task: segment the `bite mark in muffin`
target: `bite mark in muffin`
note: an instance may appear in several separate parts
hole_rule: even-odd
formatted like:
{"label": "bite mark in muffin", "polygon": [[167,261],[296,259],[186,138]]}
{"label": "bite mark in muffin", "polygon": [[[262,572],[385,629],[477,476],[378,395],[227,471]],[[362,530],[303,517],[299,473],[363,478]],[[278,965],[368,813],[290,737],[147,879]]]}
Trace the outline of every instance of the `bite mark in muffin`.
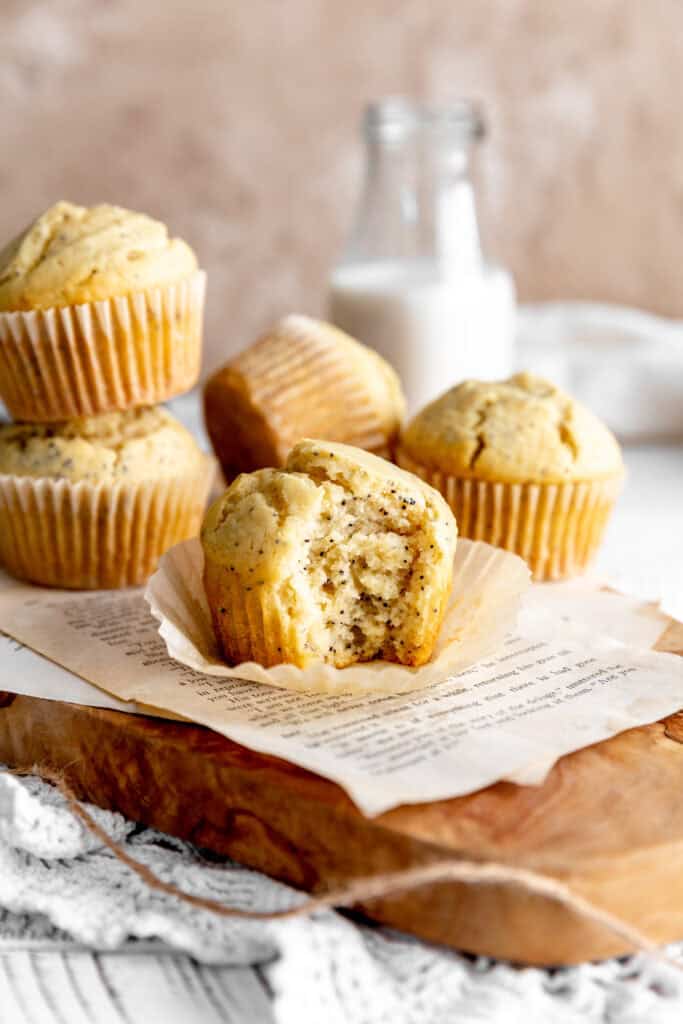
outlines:
{"label": "bite mark in muffin", "polygon": [[429,660],[450,592],[457,529],[444,499],[416,478],[371,455],[346,446],[307,440],[294,447],[283,471],[265,469],[240,477],[207,514],[202,536],[206,557],[205,582],[219,646],[230,663],[251,660],[267,665],[288,661],[302,666],[319,660],[339,667],[379,658],[415,666]]}

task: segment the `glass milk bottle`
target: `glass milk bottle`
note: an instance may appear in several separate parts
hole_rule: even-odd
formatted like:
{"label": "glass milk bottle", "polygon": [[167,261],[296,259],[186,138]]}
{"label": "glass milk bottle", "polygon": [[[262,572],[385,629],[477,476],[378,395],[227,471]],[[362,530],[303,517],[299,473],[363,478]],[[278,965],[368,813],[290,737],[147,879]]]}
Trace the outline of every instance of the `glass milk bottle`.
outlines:
{"label": "glass milk bottle", "polygon": [[364,126],[367,154],[366,175],[355,222],[342,259],[333,270],[330,283],[330,320],[354,337],[377,350],[400,374],[411,414],[463,378],[498,379],[512,371],[515,298],[513,279],[506,271],[487,262],[482,253],[470,167],[474,144],[483,137],[483,124],[476,107],[464,100],[441,110],[395,98],[371,105],[366,112]]}

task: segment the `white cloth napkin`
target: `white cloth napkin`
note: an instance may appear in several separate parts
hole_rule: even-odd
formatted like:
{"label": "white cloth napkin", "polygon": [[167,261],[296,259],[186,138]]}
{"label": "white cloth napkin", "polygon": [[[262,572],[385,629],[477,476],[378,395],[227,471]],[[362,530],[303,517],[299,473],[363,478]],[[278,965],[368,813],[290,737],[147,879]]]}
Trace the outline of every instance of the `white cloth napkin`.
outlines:
{"label": "white cloth napkin", "polygon": [[[156,940],[208,964],[263,964],[274,993],[274,1013],[278,1024],[442,1024],[446,1021],[485,1024],[587,1024],[606,1022],[663,1024],[680,1020],[683,1013],[683,974],[669,965],[641,956],[550,972],[457,955],[384,928],[358,925],[331,911],[310,918],[268,923],[223,919],[149,889],[76,821],[59,793],[36,778],[20,779],[0,773],[0,909],[0,950],[10,948],[17,939],[61,946],[70,939],[100,950],[118,949],[135,940]],[[303,895],[262,875],[229,862],[217,866],[189,844],[127,821],[120,815],[89,807],[91,815],[133,856],[185,890],[223,900],[229,905],[271,910],[295,905]],[[683,956],[683,944],[668,950],[672,955]]]}
{"label": "white cloth napkin", "polygon": [[583,302],[553,302],[521,305],[518,317],[516,362],[519,369],[529,369],[557,383],[603,418],[624,443],[628,477],[594,570],[617,589],[645,600],[659,603],[664,612],[683,621],[683,361],[683,321],[668,320],[642,311],[614,305]]}
{"label": "white cloth napkin", "polygon": [[548,378],[582,401],[606,422],[622,440],[683,437],[683,322],[664,319],[643,311],[615,305],[581,302],[555,302],[522,305],[518,311],[516,363],[520,369],[529,369]]}

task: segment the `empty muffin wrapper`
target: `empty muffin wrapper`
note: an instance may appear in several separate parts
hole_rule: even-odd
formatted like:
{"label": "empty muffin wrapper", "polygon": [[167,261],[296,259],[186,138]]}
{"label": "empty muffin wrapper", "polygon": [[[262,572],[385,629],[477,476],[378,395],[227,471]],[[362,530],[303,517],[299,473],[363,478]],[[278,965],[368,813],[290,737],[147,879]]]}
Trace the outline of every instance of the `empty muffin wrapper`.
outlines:
{"label": "empty muffin wrapper", "polygon": [[480,542],[459,539],[455,555],[453,587],[431,661],[417,668],[381,661],[357,664],[341,669],[320,662],[303,669],[287,663],[267,668],[252,662],[229,667],[221,658],[215,639],[202,579],[203,553],[199,540],[193,539],[177,545],[164,555],[156,572],[149,582],[145,595],[169,654],[175,660],[199,672],[213,676],[251,681],[309,694],[358,695],[379,693],[396,694],[419,690],[464,670],[498,648],[514,627],[521,599],[529,584],[529,571],[524,561],[515,555]]}

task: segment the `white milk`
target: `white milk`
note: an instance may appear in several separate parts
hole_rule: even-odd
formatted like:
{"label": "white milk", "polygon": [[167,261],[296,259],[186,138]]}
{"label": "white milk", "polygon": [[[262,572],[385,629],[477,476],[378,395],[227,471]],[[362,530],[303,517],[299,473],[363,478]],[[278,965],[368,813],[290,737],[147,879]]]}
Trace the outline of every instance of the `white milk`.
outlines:
{"label": "white milk", "polygon": [[515,295],[513,280],[504,269],[489,266],[463,274],[461,266],[456,281],[439,277],[433,264],[380,262],[338,266],[331,277],[330,320],[352,336],[375,349],[394,366],[401,378],[411,415],[461,379],[468,377],[495,379],[509,375],[513,366]]}

